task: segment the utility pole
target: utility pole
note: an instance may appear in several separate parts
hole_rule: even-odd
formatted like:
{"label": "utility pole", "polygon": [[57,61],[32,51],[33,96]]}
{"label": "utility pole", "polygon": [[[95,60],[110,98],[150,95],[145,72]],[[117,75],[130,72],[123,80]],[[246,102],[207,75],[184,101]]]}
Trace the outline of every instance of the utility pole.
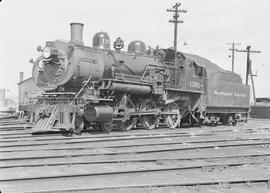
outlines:
{"label": "utility pole", "polygon": [[240,50],[236,49],[236,52],[240,52],[247,53],[247,57],[246,72],[246,85],[248,85],[248,78],[250,74],[250,63],[251,65],[250,58],[250,53],[261,53],[261,51],[254,50],[250,50],[251,46],[247,46],[246,50]]}
{"label": "utility pole", "polygon": [[179,13],[186,13],[187,11],[188,10],[180,9],[179,8],[181,4],[182,3],[176,3],[173,7],[172,9],[168,9],[165,11],[169,12],[173,12],[174,13],[173,18],[174,19],[169,20],[170,23],[174,23],[174,49],[177,50],[177,37],[178,27],[178,23],[183,23],[183,20],[179,20],[179,15],[180,17]]}
{"label": "utility pole", "polygon": [[239,43],[231,42],[233,43],[226,43],[226,45],[231,45],[232,47],[233,48],[228,49],[232,51],[231,58],[232,56],[232,72],[234,72],[234,55],[236,50],[235,47],[237,45],[242,45]]}
{"label": "utility pole", "polygon": [[251,62],[250,57],[250,53],[261,53],[261,51],[255,50],[250,50],[251,46],[247,46],[246,50],[236,50],[236,52],[240,52],[247,53],[247,57],[246,72],[246,85],[248,85],[248,80],[249,76],[251,77],[252,87],[253,92],[253,96],[254,104],[256,104],[256,100],[255,89],[253,77],[257,75],[252,74]]}
{"label": "utility pole", "polygon": [[257,75],[254,75],[252,72],[252,66],[251,68],[252,61],[250,60],[249,62],[251,63],[249,64],[250,68],[249,70],[250,70],[251,81],[252,85],[253,95],[254,104],[256,105],[256,99],[255,88],[254,81],[253,77]]}

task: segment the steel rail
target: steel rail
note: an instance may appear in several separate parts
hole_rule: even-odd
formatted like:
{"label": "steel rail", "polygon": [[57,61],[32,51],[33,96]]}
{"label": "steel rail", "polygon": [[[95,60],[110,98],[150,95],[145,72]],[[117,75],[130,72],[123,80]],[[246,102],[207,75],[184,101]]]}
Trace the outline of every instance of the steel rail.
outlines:
{"label": "steel rail", "polygon": [[[115,131],[109,134],[100,133],[96,132],[91,132],[91,130],[86,130],[82,132],[82,135],[86,135],[86,133],[92,134],[91,138],[98,137],[114,137],[127,135],[126,136],[134,135],[150,135],[165,134],[180,133],[187,134],[191,132],[193,128],[188,128],[190,129],[185,128],[175,129],[175,132],[172,132],[172,130],[165,128],[160,128],[153,131],[151,131],[143,130],[147,132],[138,133],[134,133],[138,131],[137,129],[135,130],[128,131],[128,134],[123,134],[123,132],[121,131]],[[62,138],[68,139],[72,139],[72,137],[80,138],[83,137],[79,135],[67,136],[63,135],[64,134],[69,134],[69,132],[56,132],[40,134],[32,134],[31,132],[27,133],[14,133],[10,134],[6,133],[3,134],[2,135],[0,131],[0,138],[3,139],[36,139],[40,138],[45,139],[51,139],[51,137]],[[202,130],[210,133],[233,132],[235,130],[226,128],[227,129],[217,130]],[[255,131],[250,129],[241,129],[241,131],[247,131],[245,132],[252,131],[257,132],[263,129],[256,129]],[[61,135],[58,134],[63,134]]]}
{"label": "steel rail", "polygon": [[171,167],[152,169],[136,169],[124,171],[120,171],[102,172],[89,173],[77,174],[69,175],[71,174],[63,175],[65,174],[60,175],[50,176],[30,177],[20,178],[0,179],[0,182],[11,182],[23,180],[23,181],[30,180],[52,179],[59,178],[64,178],[81,177],[90,176],[111,175],[125,174],[142,173],[155,172],[173,171],[178,170],[176,171],[191,170],[195,170],[199,169],[201,170],[209,168],[215,168],[226,167],[224,168],[233,167],[238,167],[243,165],[247,165],[261,164],[265,163],[267,162],[262,161],[251,161],[247,162],[237,163],[215,164],[209,164],[193,166],[185,166]]}
{"label": "steel rail", "polygon": [[193,157],[183,158],[174,158],[176,157],[171,158],[167,157],[168,158],[157,158],[131,159],[123,159],[111,160],[107,160],[99,161],[101,160],[95,161],[79,161],[73,162],[75,161],[52,163],[43,163],[27,164],[7,165],[1,166],[0,164],[0,169],[13,168],[22,167],[26,168],[28,167],[32,168],[33,167],[49,166],[53,166],[74,165],[81,165],[102,164],[106,164],[127,163],[142,162],[144,163],[162,161],[186,161],[207,160],[228,159],[233,159],[246,158],[244,159],[251,158],[259,158],[270,159],[270,154],[248,154],[244,155],[235,155],[219,156],[199,157],[191,158]]}
{"label": "steel rail", "polygon": [[210,140],[194,141],[174,142],[166,142],[162,141],[154,143],[141,143],[137,144],[137,143],[126,145],[119,145],[111,144],[99,146],[89,146],[85,146],[85,145],[77,147],[67,147],[49,148],[51,147],[45,148],[31,149],[7,150],[1,150],[0,148],[0,153],[20,152],[26,152],[43,151],[47,150],[52,151],[71,150],[81,150],[99,148],[118,148],[137,147],[157,146],[166,145],[180,145],[184,143],[185,144],[192,144],[211,143],[231,142],[256,141],[259,141],[270,140],[270,138],[247,138],[243,139],[230,139]]}
{"label": "steel rail", "polygon": [[[108,136],[95,136],[97,137],[92,136],[88,136],[76,138],[66,138],[54,139],[30,140],[26,140],[18,141],[12,140],[12,142],[12,143],[3,145],[3,143],[7,143],[11,142],[11,141],[4,141],[0,142],[0,148],[14,147],[31,146],[55,144],[66,144],[85,143],[94,142],[115,141],[120,140],[118,141],[125,140],[148,139],[156,138],[173,137],[191,137],[212,136],[221,136],[221,134],[209,133],[189,133],[185,134],[181,133],[171,133],[165,134],[167,133],[159,134],[155,134],[143,135],[145,134],[139,135],[123,135],[118,137]],[[258,132],[258,134],[263,134],[262,132]],[[246,132],[248,133],[243,133],[246,134],[250,134],[250,132]],[[237,135],[241,134],[237,132],[236,135]],[[43,141],[48,143],[42,143]],[[16,144],[11,144],[14,143]]]}
{"label": "steel rail", "polygon": [[92,188],[72,189],[66,190],[46,191],[30,191],[27,193],[67,193],[71,192],[74,193],[78,192],[79,193],[87,191],[97,191],[102,190],[102,192],[106,191],[107,190],[111,190],[115,191],[118,189],[123,188],[127,189],[128,187],[129,189],[136,188],[154,188],[171,187],[175,187],[179,186],[184,187],[190,187],[197,186],[195,187],[204,186],[212,186],[225,184],[229,185],[240,184],[249,184],[251,183],[255,185],[256,184],[266,183],[269,184],[269,180],[268,178],[262,179],[264,178],[260,179],[256,179],[238,180],[227,180],[213,181],[203,182],[183,183],[176,183],[158,184],[140,185],[136,185],[120,186],[116,187],[112,186],[112,187],[96,188]]}
{"label": "steel rail", "polygon": [[[56,155],[32,157],[20,157],[6,158],[2,157],[1,156],[0,161],[5,161],[24,160],[39,159],[58,158],[72,157],[76,157],[81,156],[79,157],[88,156],[108,155],[110,155],[137,154],[156,153],[163,152],[182,151],[188,150],[203,149],[211,149],[217,147],[216,145],[206,145],[206,146],[177,148],[166,148],[162,149],[144,150],[131,151],[115,152],[106,152],[94,153],[96,152],[90,153],[78,153],[67,155]],[[217,146],[220,148],[231,147],[239,147],[254,146],[269,145],[270,143],[270,141],[266,142],[253,143],[233,144],[226,144]]]}

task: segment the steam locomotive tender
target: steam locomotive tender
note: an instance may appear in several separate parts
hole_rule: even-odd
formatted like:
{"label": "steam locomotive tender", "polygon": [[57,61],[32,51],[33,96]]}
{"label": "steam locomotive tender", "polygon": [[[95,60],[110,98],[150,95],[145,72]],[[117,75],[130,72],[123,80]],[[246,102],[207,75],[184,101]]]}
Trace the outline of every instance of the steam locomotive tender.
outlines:
{"label": "steam locomotive tender", "polygon": [[83,23],[71,23],[71,42],[59,40],[46,42],[45,48],[37,47],[38,51],[42,53],[40,57],[35,60],[30,60],[33,64],[33,77],[38,87],[42,88],[45,92],[39,98],[38,103],[29,107],[31,115],[30,121],[35,124],[35,130],[70,129],[76,133],[80,133],[84,128],[91,127],[105,131],[111,131],[114,126],[124,130],[129,130],[139,125],[147,129],[153,129],[165,123],[168,128],[175,128],[180,126],[181,121],[191,124],[210,123],[214,124],[221,122],[225,124],[230,123],[236,124],[236,114],[242,113],[247,114],[249,109],[249,87],[243,84],[239,75],[222,69],[208,60],[198,56],[179,52],[171,48],[167,49],[147,49],[143,41],[134,41],[129,44],[127,52],[121,51],[124,42],[119,38],[114,42],[114,49],[110,49],[110,39],[107,33],[99,32],[93,38],[93,47],[85,46],[82,40],[83,30]]}

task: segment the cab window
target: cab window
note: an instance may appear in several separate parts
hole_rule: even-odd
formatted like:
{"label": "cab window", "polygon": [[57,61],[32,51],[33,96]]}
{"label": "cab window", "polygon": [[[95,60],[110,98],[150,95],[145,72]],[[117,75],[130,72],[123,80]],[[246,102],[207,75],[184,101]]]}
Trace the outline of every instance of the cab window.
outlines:
{"label": "cab window", "polygon": [[203,68],[199,66],[194,62],[192,62],[193,74],[194,77],[202,77],[203,75]]}

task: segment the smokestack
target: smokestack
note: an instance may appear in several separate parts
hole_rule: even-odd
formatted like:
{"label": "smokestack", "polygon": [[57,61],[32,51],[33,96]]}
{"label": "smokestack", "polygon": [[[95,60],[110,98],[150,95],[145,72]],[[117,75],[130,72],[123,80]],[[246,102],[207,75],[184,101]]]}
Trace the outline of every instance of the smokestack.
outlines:
{"label": "smokestack", "polygon": [[19,83],[23,81],[23,78],[24,74],[25,73],[21,72],[19,74]]}
{"label": "smokestack", "polygon": [[83,28],[84,24],[80,23],[72,23],[70,24],[71,28],[71,43],[78,45],[83,45],[82,37],[83,35]]}

